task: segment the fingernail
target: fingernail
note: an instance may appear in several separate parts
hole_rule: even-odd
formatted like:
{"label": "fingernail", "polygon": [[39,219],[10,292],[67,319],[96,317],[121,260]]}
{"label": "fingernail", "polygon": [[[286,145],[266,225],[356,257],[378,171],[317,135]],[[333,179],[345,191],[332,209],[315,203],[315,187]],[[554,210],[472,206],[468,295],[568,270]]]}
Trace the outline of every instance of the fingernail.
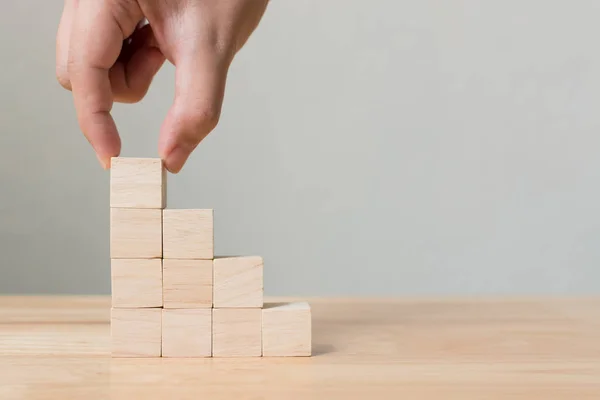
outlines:
{"label": "fingernail", "polygon": [[167,155],[165,162],[166,168],[172,173],[176,173],[180,172],[186,161],[189,156],[189,152],[181,147],[177,146]]}

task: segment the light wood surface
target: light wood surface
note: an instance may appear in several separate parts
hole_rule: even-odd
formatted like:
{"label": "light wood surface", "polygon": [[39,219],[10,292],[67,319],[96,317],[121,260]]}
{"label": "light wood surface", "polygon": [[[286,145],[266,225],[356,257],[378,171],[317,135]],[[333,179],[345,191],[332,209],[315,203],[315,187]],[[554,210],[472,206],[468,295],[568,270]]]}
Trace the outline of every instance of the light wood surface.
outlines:
{"label": "light wood surface", "polygon": [[261,316],[262,310],[258,308],[213,308],[213,357],[260,357],[262,353],[262,335]]}
{"label": "light wood surface", "polygon": [[213,259],[214,255],[214,211],[211,209],[164,209],[163,214],[163,258],[168,259]]}
{"label": "light wood surface", "polygon": [[[24,399],[47,400],[62,399],[200,399],[350,399],[487,400],[494,399],[551,400],[600,400],[600,299],[409,299],[399,300],[309,299],[313,320],[313,357],[292,358],[110,359],[110,297],[0,297],[0,400]],[[265,299],[269,301],[286,301],[294,299]]]}
{"label": "light wood surface", "polygon": [[211,308],[213,304],[213,264],[212,260],[191,260],[163,259],[163,296],[164,308]]}
{"label": "light wood surface", "polygon": [[162,259],[111,259],[111,280],[112,306],[120,308],[142,308],[163,307],[163,294]]}
{"label": "light wood surface", "polygon": [[263,258],[259,256],[239,256],[235,257],[216,257],[213,262],[214,286],[213,302],[215,308],[237,308],[242,307],[261,308],[263,305]]}
{"label": "light wood surface", "polygon": [[112,343],[111,348],[113,357],[161,357],[162,318],[162,309],[158,308],[112,308],[111,313],[111,327]]}
{"label": "light wood surface", "polygon": [[311,356],[311,318],[310,305],[306,302],[293,302],[291,303],[266,303],[262,312],[262,355],[267,357],[274,356]]}
{"label": "light wood surface", "polygon": [[134,158],[114,157],[111,159],[110,180],[110,206],[114,208],[148,208],[163,209],[166,205],[166,192],[167,178],[166,169],[161,159],[149,158]]}
{"label": "light wood surface", "polygon": [[112,259],[123,258],[145,259],[154,258],[162,258],[162,210],[157,209],[110,208],[110,255]]}
{"label": "light wood surface", "polygon": [[162,357],[181,357],[185,358],[198,357],[212,357],[212,310],[207,308],[201,309],[163,309],[162,314],[163,318],[162,333]]}

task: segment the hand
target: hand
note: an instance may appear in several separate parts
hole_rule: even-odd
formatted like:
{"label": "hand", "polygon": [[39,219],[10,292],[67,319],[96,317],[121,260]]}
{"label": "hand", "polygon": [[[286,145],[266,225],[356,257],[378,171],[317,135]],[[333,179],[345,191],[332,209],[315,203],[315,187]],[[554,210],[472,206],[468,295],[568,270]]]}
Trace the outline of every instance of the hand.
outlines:
{"label": "hand", "polygon": [[[206,135],[214,129],[220,116],[228,69],[235,55],[243,46],[260,21],[269,0],[66,0],[57,35],[57,77],[62,86],[72,91],[80,128],[94,149],[103,167],[110,168],[110,157],[119,155],[121,148],[120,138],[110,112],[114,102],[132,103],[141,100],[147,92],[153,78],[166,59],[176,67],[175,99],[161,128],[158,151],[168,170],[174,173],[179,172],[192,152]],[[146,18],[150,25],[140,24]]]}

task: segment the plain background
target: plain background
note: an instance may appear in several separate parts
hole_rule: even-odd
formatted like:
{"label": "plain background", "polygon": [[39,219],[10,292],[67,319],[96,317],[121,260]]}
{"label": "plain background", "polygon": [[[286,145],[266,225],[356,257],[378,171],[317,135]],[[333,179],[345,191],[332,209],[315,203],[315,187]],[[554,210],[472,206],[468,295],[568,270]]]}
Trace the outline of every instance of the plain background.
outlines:
{"label": "plain background", "polygon": [[[265,290],[269,295],[376,295],[587,294],[600,292],[600,44],[600,5],[597,1],[551,2],[542,0],[480,1],[313,0],[293,1],[273,0],[260,26],[231,67],[221,123],[196,151],[180,175],[169,177],[169,208],[215,208],[217,254],[257,254],[265,257]],[[3,1],[0,18],[0,293],[106,293],[110,292],[108,172],[102,170],[77,126],[70,95],[59,86],[54,77],[55,34],[62,6],[61,1]],[[156,157],[158,130],[173,97],[174,69],[168,64],[160,73],[144,102],[133,106],[117,105],[113,113],[123,137],[123,156]]]}

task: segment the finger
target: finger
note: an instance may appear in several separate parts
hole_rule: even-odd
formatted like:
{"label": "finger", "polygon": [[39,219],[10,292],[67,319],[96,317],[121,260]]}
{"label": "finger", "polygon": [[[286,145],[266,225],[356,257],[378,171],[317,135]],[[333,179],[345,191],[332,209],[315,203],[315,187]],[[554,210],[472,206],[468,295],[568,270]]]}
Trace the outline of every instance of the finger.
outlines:
{"label": "finger", "polygon": [[[87,1],[79,4],[70,40],[69,63],[69,73],[79,125],[84,134],[94,149],[101,164],[105,168],[110,167],[110,158],[119,155],[121,144],[117,129],[113,119],[110,114],[113,103],[113,96],[109,76],[109,70],[118,58],[124,38],[130,36],[138,21],[132,22],[135,18],[135,8],[124,15],[120,14],[108,8],[113,2],[105,2]],[[141,19],[141,11],[137,20]],[[119,7],[120,11],[125,9]]]}
{"label": "finger", "polygon": [[160,50],[156,46],[156,42],[149,24],[135,31],[121,52],[119,60],[111,69],[109,75],[113,91],[114,101],[126,103],[131,103],[139,101],[145,96],[154,77],[164,63],[165,58]]}
{"label": "finger", "polygon": [[220,116],[229,64],[229,60],[218,55],[215,50],[208,47],[201,49],[192,49],[180,53],[176,61],[176,77],[175,98],[161,129],[159,143],[159,153],[169,171],[173,173],[179,172],[196,146],[216,127]]}
{"label": "finger", "polygon": [[149,25],[138,24],[132,35],[125,40],[122,47],[118,60],[119,61],[125,63],[130,60],[132,55],[137,51],[144,47],[159,47],[156,40],[151,26]]}
{"label": "finger", "polygon": [[124,103],[134,103],[140,101],[146,94],[154,77],[164,63],[165,58],[158,48],[150,47],[146,47],[140,49],[134,53],[126,64],[119,62],[110,71],[110,79],[113,91],[114,101]]}
{"label": "finger", "polygon": [[63,11],[59,24],[56,37],[56,76],[58,81],[62,87],[68,90],[71,90],[71,86],[68,73],[68,58],[70,37],[73,20],[78,4],[78,0],[65,0]]}

